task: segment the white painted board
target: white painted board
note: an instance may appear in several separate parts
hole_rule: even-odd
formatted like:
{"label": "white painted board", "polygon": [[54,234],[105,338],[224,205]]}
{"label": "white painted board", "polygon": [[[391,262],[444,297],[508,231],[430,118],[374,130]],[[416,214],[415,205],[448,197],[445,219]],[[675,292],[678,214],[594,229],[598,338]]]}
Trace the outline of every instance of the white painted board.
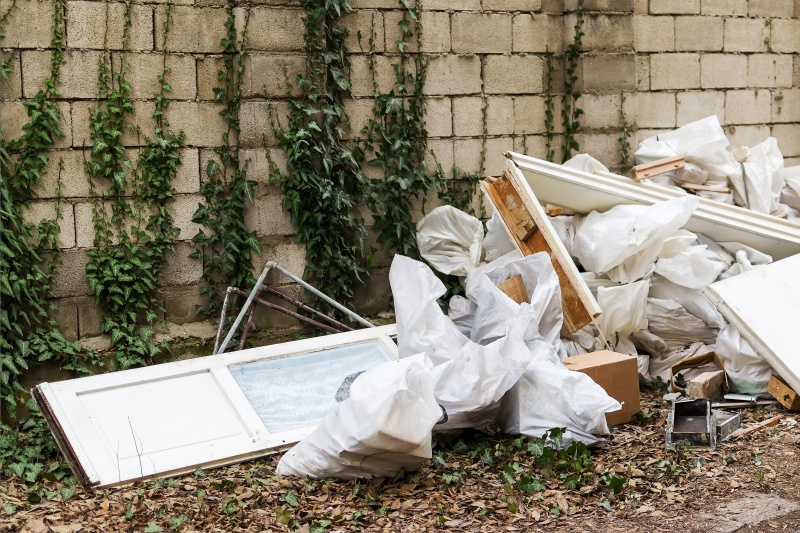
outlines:
{"label": "white painted board", "polygon": [[711,284],[704,292],[722,313],[769,363],[782,378],[796,391],[800,391],[800,336],[798,332],[798,319],[800,310],[800,254],[770,264],[758,267],[751,271]]}
{"label": "white painted board", "polygon": [[[619,204],[651,205],[658,202],[679,197],[687,193],[645,182],[637,182],[629,178],[606,172],[590,173],[541,160],[520,154],[510,152],[506,155],[518,166],[530,187],[542,203],[550,203],[584,213],[594,210],[605,211]],[[698,197],[699,205],[686,225],[685,229],[703,234],[717,242],[737,242],[745,244],[770,255],[776,260],[800,253],[800,225],[787,220],[708,199]]]}
{"label": "white painted board", "polygon": [[[372,368],[384,362],[397,359],[397,347],[387,335],[395,334],[396,328],[392,325],[326,336],[53,383],[42,383],[32,391],[73,471],[84,485],[105,487],[156,477],[161,477],[234,462],[267,454],[297,442],[312,432],[324,416],[336,410],[336,390],[346,376]],[[268,396],[272,403],[261,402]]]}

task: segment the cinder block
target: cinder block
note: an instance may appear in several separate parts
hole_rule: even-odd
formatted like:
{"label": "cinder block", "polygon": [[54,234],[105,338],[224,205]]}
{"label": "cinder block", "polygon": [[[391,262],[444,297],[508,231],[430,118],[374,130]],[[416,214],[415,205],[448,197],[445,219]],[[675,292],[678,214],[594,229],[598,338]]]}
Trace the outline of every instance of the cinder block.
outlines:
{"label": "cinder block", "polygon": [[452,48],[455,53],[501,53],[512,52],[512,17],[504,14],[453,13],[451,21],[451,32]]}
{"label": "cinder block", "polygon": [[[525,96],[518,96],[514,98],[514,120],[515,134],[522,134],[543,133],[546,131],[545,120],[546,107],[545,98],[541,96],[531,95]],[[558,119],[557,110],[554,110],[554,122],[561,123]],[[560,97],[553,100],[558,100],[560,105]]]}
{"label": "cinder block", "polygon": [[675,50],[675,18],[671,16],[647,16],[635,15],[633,19],[634,49],[638,52],[666,52]]}
{"label": "cinder block", "polygon": [[[583,9],[588,12],[604,12],[631,13],[634,11],[634,0],[588,0],[584,2]],[[577,10],[578,0],[566,0],[565,5],[565,10],[570,11]]]}
{"label": "cinder block", "polygon": [[731,52],[766,52],[769,41],[769,30],[764,19],[728,18],[725,20],[724,45],[724,50]]}
{"label": "cinder block", "polygon": [[793,66],[792,57],[788,55],[778,54],[753,54],[748,57],[748,66],[747,85],[750,87],[792,87],[792,70]]}
{"label": "cinder block", "polygon": [[59,329],[66,339],[70,341],[77,341],[79,337],[78,320],[78,309],[75,301],[80,299],[72,298],[63,298],[54,301],[55,307],[53,314]]}
{"label": "cinder block", "polygon": [[178,242],[175,247],[175,251],[167,253],[163,270],[158,283],[163,286],[181,286],[192,285],[201,281],[203,272],[203,262],[199,259],[194,259],[189,257],[194,251],[192,244],[187,242]]}
{"label": "cinder block", "polygon": [[[466,56],[447,55],[430,58],[425,82],[424,93],[431,95],[446,95],[475,94],[481,92],[481,65],[479,56]],[[492,56],[487,59],[499,59]]]}
{"label": "cinder block", "polygon": [[383,311],[392,309],[391,298],[391,289],[389,283],[389,271],[387,267],[380,269],[372,269],[370,278],[365,279],[363,283],[356,285],[354,292],[355,302],[355,309],[359,314],[367,316],[372,316]]}
{"label": "cinder block", "polygon": [[[305,49],[304,37],[305,33],[305,28],[302,18],[305,14],[305,10],[299,9],[275,8],[258,6],[252,9],[247,32],[248,38],[247,49],[252,50],[261,50],[271,52],[299,52]],[[237,28],[240,33],[244,30],[245,14],[244,8],[236,8],[236,15]]]}
{"label": "cinder block", "polygon": [[[220,53],[224,51],[220,42],[225,36],[225,22],[227,18],[225,9],[213,7],[175,6],[172,15],[173,19],[169,31],[167,41],[167,49],[173,52],[198,53]],[[155,20],[156,42],[159,48],[164,41],[164,23],[166,15],[166,7],[160,6],[155,9]]]}
{"label": "cinder block", "polygon": [[260,237],[278,236],[287,235],[296,235],[297,229],[291,222],[289,213],[283,209],[281,203],[282,199],[282,195],[276,194],[274,190],[271,194],[264,194],[259,192],[254,203],[246,203],[245,210],[245,223],[247,227],[255,230]]}
{"label": "cinder block", "polygon": [[[771,114],[771,121],[776,123],[789,122],[800,122],[800,89],[785,89],[783,90],[775,91],[772,99]],[[770,122],[770,120],[763,120],[762,122]]]}
{"label": "cinder block", "polygon": [[800,42],[800,20],[775,19],[771,21],[770,44],[770,51],[780,53],[793,53],[797,51],[797,43]]}
{"label": "cinder block", "polygon": [[[90,248],[94,246],[95,231],[93,221],[93,206],[91,202],[85,201],[74,204],[75,232],[76,244],[78,248]],[[105,204],[102,206],[110,217],[110,206]]]}
{"label": "cinder block", "polygon": [[[58,246],[62,249],[75,247],[75,220],[72,204],[64,202],[61,206],[61,220],[57,221],[59,225],[58,242]],[[43,221],[48,220],[56,220],[56,210],[57,202],[48,200],[39,200],[33,202],[22,210],[23,219],[29,223],[38,224]]]}
{"label": "cinder block", "polygon": [[728,126],[724,127],[724,131],[730,142],[732,147],[743,146],[751,147],[763,141],[770,136],[770,127],[765,125],[755,126],[747,126],[742,125],[738,126]]}
{"label": "cinder block", "polygon": [[[618,166],[620,145],[618,139],[620,137],[619,133],[579,133],[576,136],[580,146],[580,150],[573,152],[573,156],[577,153],[588,153],[608,167],[613,167]],[[558,151],[556,158],[560,161],[562,152]],[[631,143],[633,147],[636,144]]]}
{"label": "cinder block", "polygon": [[425,162],[430,171],[436,170],[437,166],[440,166],[445,176],[451,175],[454,164],[454,140],[451,138],[447,139],[433,139],[428,142],[429,153],[426,156]]}
{"label": "cinder block", "polygon": [[[422,52],[447,53],[451,52],[450,14],[446,12],[422,11],[420,17],[422,28]],[[398,25],[403,19],[404,11],[389,11],[384,13],[385,41],[385,49],[390,52],[397,51],[397,41],[405,39]],[[406,41],[408,44],[406,50],[413,52],[417,51],[417,43],[415,38],[410,41]]]}
{"label": "cinder block", "polygon": [[748,13],[750,17],[781,18],[792,18],[794,15],[794,0],[749,0],[749,8]]}
{"label": "cinder block", "polygon": [[192,222],[193,215],[204,200],[201,195],[188,195],[178,194],[175,198],[172,204],[174,209],[173,214],[174,226],[181,230],[176,240],[191,240],[198,232],[203,227],[199,224]]}
{"label": "cinder block", "polygon": [[514,139],[510,136],[503,136],[505,137],[491,138],[487,139],[486,144],[486,160],[482,175],[500,175],[505,167],[505,163],[506,159],[504,153],[514,150]]}
{"label": "cinder block", "polygon": [[370,37],[374,35],[373,42],[373,51],[382,53],[385,49],[384,45],[385,41],[384,22],[383,14],[379,11],[371,10],[357,10],[342,16],[339,20],[339,26],[348,32],[345,42],[346,49],[351,53],[366,52],[370,52]]}
{"label": "cinder block", "polygon": [[72,296],[81,296],[89,294],[89,288],[88,283],[85,277],[85,269],[89,259],[86,250],[70,249],[60,252],[62,263],[57,272],[54,281],[55,297],[58,298]]}
{"label": "cinder block", "polygon": [[[10,15],[8,24],[4,28],[5,36],[2,40],[2,48],[16,48],[20,49],[37,48],[47,48],[51,41],[51,33],[50,29],[54,12],[53,3],[34,0],[17,0],[17,5]],[[12,0],[3,0],[0,4],[0,13],[6,13],[12,4]]]}
{"label": "cinder block", "polygon": [[637,91],[650,91],[650,55],[638,55],[636,64],[637,74]]}
{"label": "cinder block", "polygon": [[770,122],[771,118],[771,111],[772,99],[770,91],[765,89],[748,89],[750,90],[727,91],[725,104],[726,114],[726,120],[724,123],[728,125],[749,124],[761,124]]}
{"label": "cinder block", "polygon": [[551,13],[562,14],[565,10],[565,0],[542,0],[542,6],[541,11],[545,13]]}
{"label": "cinder block", "polygon": [[650,0],[649,9],[651,14],[700,14],[700,0]]}
{"label": "cinder block", "polygon": [[[241,129],[239,141],[240,147],[249,148],[261,148],[266,140],[266,146],[277,146],[277,140],[269,119],[269,109],[267,103],[262,101],[247,101],[242,103],[240,114],[240,125]],[[273,102],[274,120],[279,121],[284,127],[288,125],[289,110],[286,102]]]}
{"label": "cinder block", "polygon": [[[581,46],[583,50],[628,51],[633,49],[634,41],[633,17],[629,15],[617,15],[595,14],[586,14],[583,30],[585,34]],[[571,42],[574,31],[576,15],[566,15],[565,20],[567,30],[566,41]]]}
{"label": "cinder block", "polygon": [[581,82],[584,92],[610,90],[634,90],[637,85],[637,69],[636,54],[609,54],[601,56],[585,56],[580,59]]}
{"label": "cinder block", "polygon": [[[298,276],[302,276],[306,266],[306,260],[305,245],[295,242],[294,237],[275,237],[263,240],[262,245],[262,256],[253,256],[253,263],[257,268],[262,267],[265,262],[271,260],[275,261],[287,270]],[[267,283],[272,284],[283,284],[287,283],[288,279],[277,271],[271,271],[267,277]]]}
{"label": "cinder block", "polygon": [[199,157],[198,150],[193,148],[183,148],[179,150],[180,164],[172,181],[172,186],[176,193],[186,194],[199,193],[200,179]]}
{"label": "cinder block", "polygon": [[[58,88],[62,98],[69,99],[75,98],[82,99],[88,99],[95,98],[97,93],[98,63],[102,53],[95,51],[86,51],[66,50],[64,54],[65,63],[61,66],[61,83]],[[50,62],[51,56],[49,51],[22,51],[22,57],[24,98],[33,98],[39,90],[45,90],[45,80],[50,76]]]}
{"label": "cinder block", "polygon": [[467,174],[475,172],[483,173],[484,169],[481,166],[481,152],[483,149],[483,144],[481,139],[456,139],[454,142],[454,166]]}
{"label": "cinder block", "polygon": [[514,119],[514,105],[512,97],[497,97],[493,96],[487,98],[487,125],[488,135],[504,135],[514,133],[515,126]]}
{"label": "cinder block", "polygon": [[[219,72],[224,69],[224,63],[222,57],[206,55],[197,58],[196,65],[197,88],[198,98],[201,100],[214,101],[214,89],[220,87]],[[248,80],[250,75],[246,67],[242,87],[243,92],[249,87]],[[252,65],[252,56],[248,54],[245,65]],[[273,77],[277,77],[274,72],[269,72]]]}
{"label": "cinder block", "polygon": [[514,14],[512,30],[514,52],[528,52],[543,53],[547,51],[558,53],[564,49],[566,40],[564,36],[564,22],[562,17],[535,13]]}
{"label": "cinder block", "polygon": [[523,94],[538,93],[543,90],[543,60],[536,56],[515,56],[486,56],[484,66],[484,91],[489,94]]}
{"label": "cinder block", "polygon": [[94,297],[90,297],[85,296],[80,298],[75,298],[78,316],[78,329],[79,339],[83,339],[100,336],[103,332],[101,326],[103,316],[103,312],[102,308],[95,305]]}
{"label": "cinder block", "polygon": [[[420,2],[421,6],[424,11],[432,10],[436,10],[440,11],[444,10],[453,11],[479,11],[481,8],[481,0],[452,0],[443,4],[440,0],[421,0]],[[385,2],[379,7],[386,7]]]}
{"label": "cinder block", "polygon": [[[126,126],[120,139],[123,144],[128,147],[144,144],[144,135],[152,136],[155,126],[155,120],[152,116],[156,106],[153,101],[144,101],[140,100],[133,103],[134,110],[132,114],[125,114]],[[92,109],[98,105],[98,101],[76,101],[71,104],[71,113],[73,129],[73,147],[79,148],[92,146],[90,117]],[[138,133],[126,125],[136,125]],[[172,102],[169,109],[178,104],[182,102]],[[172,124],[172,129],[177,131],[181,129]]]}
{"label": "cinder block", "polygon": [[[121,50],[124,27],[125,3],[119,2],[69,1],[67,5],[67,47],[79,49],[100,49]],[[153,6],[135,4],[131,19],[130,37],[126,49],[136,51],[149,51],[161,48],[162,40],[154,47],[153,34]]]}
{"label": "cinder block", "polygon": [[483,0],[482,5],[484,11],[537,11],[541,10],[542,4],[542,0]]}
{"label": "cinder block", "polygon": [[[772,127],[771,135],[777,139],[780,150],[784,157],[795,157],[800,156],[800,126],[796,124],[779,124]],[[760,132],[761,133],[760,140],[764,140],[767,136]],[[769,129],[764,125],[767,130]]]}
{"label": "cinder block", "polygon": [[8,79],[0,83],[0,100],[12,100],[22,98],[22,78],[20,60],[20,51],[3,52],[3,58],[8,60],[10,69],[8,73]]}
{"label": "cinder block", "polygon": [[[619,128],[621,124],[620,112],[623,108],[623,99],[621,94],[608,94],[604,95],[590,94],[584,94],[579,101],[578,106],[584,110],[584,115],[580,118],[581,130],[606,130]],[[637,117],[636,98],[625,98],[624,111],[627,123],[633,122]],[[560,123],[560,114],[556,118]]]}
{"label": "cinder block", "polygon": [[694,16],[684,17],[682,16],[675,19],[675,46],[677,51],[720,51],[723,47],[723,17],[699,16]]}
{"label": "cinder block", "polygon": [[674,128],[676,124],[676,105],[674,93],[654,92],[637,94],[637,107],[636,120],[637,126],[645,128]]}
{"label": "cinder block", "polygon": [[427,101],[427,109],[425,115],[425,126],[429,137],[450,137],[453,133],[453,112],[450,98],[445,97],[443,98],[429,98]]}
{"label": "cinder block", "polygon": [[271,148],[265,149],[261,148],[259,149],[241,149],[239,153],[240,155],[240,162],[243,166],[247,162],[247,174],[248,178],[256,181],[260,184],[259,189],[270,189],[274,194],[279,194],[279,190],[277,186],[270,183],[272,172],[267,157],[267,152],[277,167],[279,172],[286,173],[288,160],[284,151],[279,148]]}
{"label": "cinder block", "polygon": [[[164,304],[166,312],[166,320],[171,323],[178,324],[184,324],[197,321],[202,318],[195,313],[198,306],[206,306],[208,303],[208,297],[201,295],[198,287],[171,287],[164,290]],[[217,300],[221,302],[222,296]]]}
{"label": "cinder block", "polygon": [[[44,185],[39,193],[40,198],[55,198],[60,174],[61,184],[61,193],[65,198],[88,197],[89,193],[88,183],[84,171],[84,154],[79,150],[70,150],[66,151],[49,152],[50,163],[42,179]],[[59,171],[59,161],[63,161],[63,169]],[[86,158],[90,157],[87,151]]]}
{"label": "cinder block", "polygon": [[363,129],[368,127],[370,120],[373,119],[374,100],[370,99],[349,99],[344,101],[344,109],[348,119],[348,122],[343,129],[347,139],[354,139],[364,136]]}
{"label": "cinder block", "polygon": [[721,91],[693,91],[691,92],[682,92],[676,94],[677,122],[676,126],[680,127],[688,123],[708,117],[712,114],[716,114],[723,125],[726,121],[725,104],[725,94]]}
{"label": "cinder block", "polygon": [[650,56],[650,90],[675,89],[690,89],[700,87],[701,71],[700,54],[683,53],[681,54],[658,54]]}
{"label": "cinder block", "polygon": [[702,0],[701,7],[701,12],[703,15],[722,16],[746,16],[748,8],[748,0]]}
{"label": "cinder block", "polygon": [[[0,130],[2,130],[3,137],[7,140],[20,138],[24,134],[23,127],[30,123],[29,110],[22,100],[2,103],[2,115],[0,115]],[[52,148],[67,148],[71,146],[72,142],[72,123],[69,104],[66,102],[56,102],[61,116],[60,128],[64,135],[60,137],[54,135]]]}
{"label": "cinder block", "polygon": [[735,88],[744,87],[748,86],[746,73],[747,69],[747,56],[727,54],[703,54],[700,60],[701,76],[701,84],[702,88]]}
{"label": "cinder block", "polygon": [[[396,81],[396,76],[395,71],[392,65],[392,58],[384,56],[374,56],[374,79],[367,57],[362,55],[351,56],[350,80],[352,96],[356,97],[363,96],[374,96],[375,84],[377,84],[377,89],[381,94],[385,94],[391,91]],[[431,75],[430,69],[426,78],[429,80]]]}
{"label": "cinder block", "polygon": [[[157,77],[162,75],[163,56],[159,53],[130,53],[125,56],[131,68],[125,74],[131,86],[131,98],[151,99],[162,89]],[[196,71],[194,58],[190,56],[170,54],[167,58],[167,67],[171,70],[165,77],[172,89],[165,94],[169,100],[193,100],[196,96]],[[120,57],[116,55],[113,60],[116,67],[120,64]]]}
{"label": "cinder block", "polygon": [[[223,142],[221,137],[223,133],[227,131],[227,124],[220,114],[224,105],[207,102],[190,102],[176,101],[171,103],[167,110],[166,115],[173,130],[178,131],[183,130],[186,134],[185,145],[192,147],[208,147],[221,146]],[[248,103],[246,102],[242,104],[242,112]],[[262,102],[262,106],[266,107]]]}
{"label": "cinder block", "polygon": [[639,14],[649,14],[649,0],[634,0],[634,13],[638,15]]}
{"label": "cinder block", "polygon": [[[526,135],[516,137],[514,148],[516,152],[526,154],[541,159],[546,159],[547,153],[547,141],[545,135]],[[563,136],[559,135],[551,141],[551,148],[555,153],[555,157],[554,161],[561,162],[561,148],[564,143]]]}

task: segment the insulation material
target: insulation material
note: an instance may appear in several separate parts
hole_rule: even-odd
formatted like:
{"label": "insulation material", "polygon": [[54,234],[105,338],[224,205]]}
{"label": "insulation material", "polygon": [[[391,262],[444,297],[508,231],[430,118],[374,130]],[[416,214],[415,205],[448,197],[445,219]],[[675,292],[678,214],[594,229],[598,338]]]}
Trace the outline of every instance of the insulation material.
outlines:
{"label": "insulation material", "polygon": [[470,270],[479,264],[484,234],[483,225],[480,220],[449,205],[437,207],[417,223],[417,243],[420,255],[424,259],[435,269],[445,274],[465,277]]}
{"label": "insulation material", "polygon": [[715,350],[722,360],[728,377],[731,392],[741,394],[760,396],[767,396],[768,384],[773,371],[772,367],[763,359],[746,339],[742,338],[738,330],[733,325],[729,325],[720,332],[716,342]]}

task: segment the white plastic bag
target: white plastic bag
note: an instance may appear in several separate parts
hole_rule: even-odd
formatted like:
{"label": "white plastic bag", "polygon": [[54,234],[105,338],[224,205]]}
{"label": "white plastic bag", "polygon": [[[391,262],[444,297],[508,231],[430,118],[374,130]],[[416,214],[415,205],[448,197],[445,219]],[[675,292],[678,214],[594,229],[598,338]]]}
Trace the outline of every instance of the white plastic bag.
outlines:
{"label": "white plastic bag", "polygon": [[466,336],[469,336],[473,326],[475,317],[475,312],[477,309],[477,304],[473,301],[460,295],[456,295],[450,298],[449,304],[448,315],[461,333]]}
{"label": "white plastic bag", "polygon": [[773,372],[772,368],[746,339],[742,338],[738,330],[733,325],[729,325],[720,332],[716,342],[715,350],[722,360],[728,379],[731,392],[750,395],[768,396],[768,383]]}
{"label": "white plastic bag", "polygon": [[397,329],[398,350],[401,358],[420,353],[427,353],[433,363],[438,364],[448,361],[458,354],[459,349],[468,341],[449,317],[445,315],[436,300],[447,292],[442,282],[438,279],[427,265],[404,256],[395,255],[390,270],[389,278],[394,301]]}
{"label": "white plastic bag", "polygon": [[779,173],[784,185],[780,198],[780,202],[796,210],[800,210],[800,166],[784,167]]}
{"label": "white plastic bag", "polygon": [[515,246],[511,238],[508,234],[500,215],[495,211],[489,220],[486,225],[486,234],[483,242],[483,246],[485,253],[485,261],[490,262],[510,252],[516,250]]}
{"label": "white plastic bag", "polygon": [[[529,307],[533,309],[535,319],[538,324],[538,333],[555,345],[558,340],[563,321],[560,284],[549,255],[543,251],[529,256],[507,262],[481,272],[477,283],[470,279],[468,296],[477,303],[474,325],[470,337],[473,342],[485,344],[505,335],[507,322],[510,318],[517,317]],[[502,292],[496,286],[516,275],[520,276],[525,287],[529,303],[520,305]]]}
{"label": "white plastic bag", "polygon": [[703,289],[715,281],[720,273],[727,268],[727,264],[719,259],[717,255],[709,251],[705,245],[690,246],[680,253],[670,258],[661,258],[656,262],[655,272],[672,282],[678,285],[691,289]]}
{"label": "white plastic bag", "polygon": [[446,413],[447,420],[435,426],[435,431],[465,428],[484,429],[494,421],[499,408],[499,400],[519,379],[533,356],[523,338],[535,336],[535,319],[531,308],[527,305],[527,312],[505,323],[503,335],[496,341],[484,346],[471,342],[464,345],[458,355],[451,360],[433,368],[432,373],[436,400]]}
{"label": "white plastic bag", "polygon": [[603,311],[598,318],[601,332],[607,340],[616,334],[627,337],[637,330],[647,328],[648,324],[647,315],[647,300],[649,288],[649,279],[616,287],[599,287],[597,295],[598,304]]}
{"label": "white plastic bag", "polygon": [[695,355],[699,355],[713,351],[713,346],[698,342],[692,344],[688,347],[682,348],[652,356],[650,359],[650,374],[652,379],[660,378],[664,382],[669,383],[671,378],[671,367],[687,358]]}
{"label": "white plastic bag", "polygon": [[777,140],[773,137],[769,137],[764,141],[748,150],[747,157],[742,166],[747,196],[747,208],[762,213],[770,214],[777,210],[782,190],[784,185],[784,181],[780,171],[783,167],[783,157],[778,147]]}
{"label": "white plastic bag", "polygon": [[431,430],[442,414],[434,396],[434,390],[430,372],[430,362],[423,353],[402,360],[385,363],[358,376],[350,387],[349,397],[339,404],[337,412],[326,417],[315,431],[292,448],[281,458],[276,471],[279,475],[301,477],[350,479],[393,476],[402,469],[414,470],[431,457]]}
{"label": "white plastic bag", "polygon": [[592,444],[598,441],[596,436],[609,433],[604,413],[620,410],[621,406],[587,375],[567,368],[561,363],[552,344],[541,338],[528,343],[534,355],[524,374],[514,387],[503,397],[498,422],[503,432],[539,437],[552,428],[565,427],[564,446],[576,439],[588,444]]}
{"label": "white plastic bag", "polygon": [[478,265],[480,259],[484,234],[483,226],[480,220],[449,205],[444,205],[433,210],[417,223],[417,242],[420,256],[439,272],[459,276],[466,276],[471,269]]}
{"label": "white plastic bag", "polygon": [[685,224],[698,204],[698,198],[690,196],[685,196],[647,206],[631,205],[618,205],[604,213],[592,212],[585,219],[576,233],[573,245],[573,252],[581,264],[588,270],[594,272],[606,272],[652,244],[671,235]]}

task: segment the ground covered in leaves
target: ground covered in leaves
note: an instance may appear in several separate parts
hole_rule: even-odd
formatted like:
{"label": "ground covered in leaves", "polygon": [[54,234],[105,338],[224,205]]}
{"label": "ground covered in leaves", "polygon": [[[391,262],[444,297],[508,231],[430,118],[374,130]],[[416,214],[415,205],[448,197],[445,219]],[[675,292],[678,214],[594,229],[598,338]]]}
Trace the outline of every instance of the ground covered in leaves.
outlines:
{"label": "ground covered in leaves", "polygon": [[[776,426],[720,445],[713,451],[665,446],[664,427],[668,407],[655,392],[643,392],[643,414],[637,423],[615,427],[609,440],[589,450],[578,444],[560,452],[541,440],[471,433],[436,445],[433,461],[418,471],[389,479],[354,482],[284,479],[274,474],[277,457],[120,488],[89,492],[54,481],[38,488],[35,496],[44,496],[41,502],[30,504],[32,489],[15,478],[3,480],[0,490],[0,531],[50,532],[107,531],[221,531],[303,531],[307,532],[366,531],[711,531],[720,515],[714,512],[723,504],[747,494],[761,493],[800,502],[795,480],[800,479],[800,416],[778,409],[787,416]],[[745,527],[742,531],[797,530],[797,512],[769,522]],[[744,427],[775,415],[774,411],[744,409]]]}

